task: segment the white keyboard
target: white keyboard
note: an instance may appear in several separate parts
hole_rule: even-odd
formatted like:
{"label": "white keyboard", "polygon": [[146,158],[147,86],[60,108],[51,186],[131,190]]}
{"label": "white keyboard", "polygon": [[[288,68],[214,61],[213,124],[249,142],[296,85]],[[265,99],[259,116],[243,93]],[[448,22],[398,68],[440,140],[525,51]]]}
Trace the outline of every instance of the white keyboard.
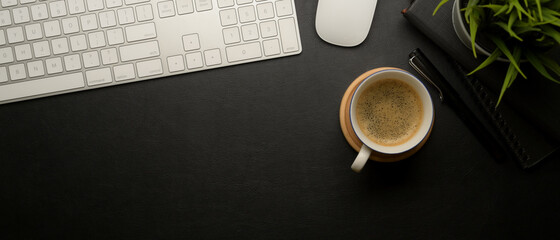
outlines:
{"label": "white keyboard", "polygon": [[299,54],[302,50],[296,13],[293,0],[118,0],[0,0],[0,104],[65,93],[79,91],[161,77]]}

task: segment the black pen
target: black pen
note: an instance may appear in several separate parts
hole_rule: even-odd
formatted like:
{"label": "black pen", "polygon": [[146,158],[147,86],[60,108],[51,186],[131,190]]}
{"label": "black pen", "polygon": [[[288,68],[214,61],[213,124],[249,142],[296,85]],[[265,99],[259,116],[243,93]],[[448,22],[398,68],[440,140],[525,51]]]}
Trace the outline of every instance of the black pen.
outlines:
{"label": "black pen", "polygon": [[496,137],[489,132],[485,126],[467,106],[464,101],[450,84],[421,51],[420,49],[416,49],[409,54],[409,64],[417,71],[439,91],[440,99],[442,102],[447,103],[474,134],[490,154],[497,160],[501,160],[507,157],[506,152],[503,146]]}

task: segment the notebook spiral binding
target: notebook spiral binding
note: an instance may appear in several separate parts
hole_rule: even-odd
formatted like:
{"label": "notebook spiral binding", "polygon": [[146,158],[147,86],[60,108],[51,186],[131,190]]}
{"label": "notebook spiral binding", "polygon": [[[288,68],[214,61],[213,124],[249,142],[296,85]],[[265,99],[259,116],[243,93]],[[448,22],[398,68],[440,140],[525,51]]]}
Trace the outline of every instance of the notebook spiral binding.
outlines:
{"label": "notebook spiral binding", "polygon": [[496,102],[488,90],[477,78],[469,76],[459,63],[455,62],[455,65],[459,70],[465,81],[473,94],[477,99],[478,104],[490,119],[495,128],[499,131],[501,137],[506,143],[511,152],[520,162],[524,163],[524,168],[528,168],[532,166],[526,166],[526,163],[530,162],[531,158],[527,153],[526,149],[520,144],[518,138],[508,125],[501,113],[496,108]]}

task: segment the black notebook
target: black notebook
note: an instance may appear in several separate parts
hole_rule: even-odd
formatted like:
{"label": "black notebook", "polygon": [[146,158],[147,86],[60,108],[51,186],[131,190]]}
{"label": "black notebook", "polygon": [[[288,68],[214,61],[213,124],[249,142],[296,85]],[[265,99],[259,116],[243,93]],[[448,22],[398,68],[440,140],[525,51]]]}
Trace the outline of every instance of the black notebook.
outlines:
{"label": "black notebook", "polygon": [[436,15],[432,14],[440,0],[414,0],[407,9],[403,10],[403,14],[407,20],[449,55],[457,64],[457,69],[461,74],[463,83],[453,85],[460,92],[469,92],[471,96],[465,99],[484,122],[492,133],[500,138],[510,151],[512,157],[516,158],[523,168],[529,168],[546,158],[560,148],[560,85],[540,77],[537,73],[530,74],[527,79],[517,79],[507,91],[498,108],[494,108],[498,93],[501,88],[507,66],[505,63],[495,63],[470,77],[465,74],[476,68],[486,57],[479,56],[477,60],[473,57],[472,50],[463,45],[456,35],[452,23],[451,16],[453,1],[448,2],[440,8]]}

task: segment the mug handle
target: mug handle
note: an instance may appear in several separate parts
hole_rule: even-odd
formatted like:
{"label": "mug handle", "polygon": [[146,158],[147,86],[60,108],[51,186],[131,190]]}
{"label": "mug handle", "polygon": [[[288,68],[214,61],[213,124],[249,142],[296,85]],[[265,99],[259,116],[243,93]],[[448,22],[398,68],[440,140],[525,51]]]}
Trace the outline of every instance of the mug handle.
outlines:
{"label": "mug handle", "polygon": [[360,150],[358,155],[351,166],[351,169],[356,172],[359,173],[363,168],[368,160],[370,156],[372,151],[369,147],[364,144],[363,144]]}

